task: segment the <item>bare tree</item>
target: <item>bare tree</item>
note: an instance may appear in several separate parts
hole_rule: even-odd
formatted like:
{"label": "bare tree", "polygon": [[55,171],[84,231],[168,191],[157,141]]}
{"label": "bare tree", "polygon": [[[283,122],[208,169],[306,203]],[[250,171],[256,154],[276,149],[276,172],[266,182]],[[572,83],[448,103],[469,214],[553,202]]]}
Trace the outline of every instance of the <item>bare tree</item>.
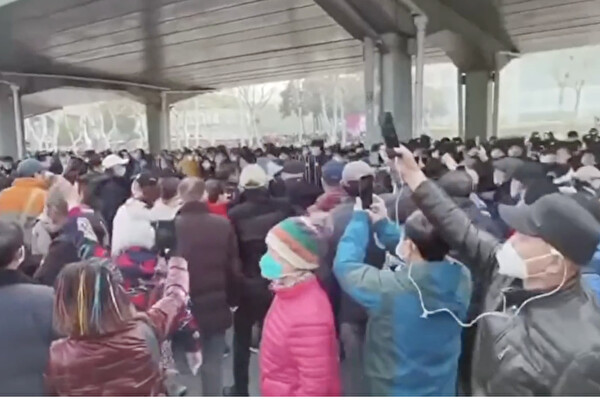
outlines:
{"label": "bare tree", "polygon": [[254,145],[259,143],[261,139],[258,127],[259,123],[258,112],[263,109],[269,102],[273,96],[274,90],[266,85],[254,85],[236,88],[235,92],[236,96],[245,109],[250,133],[249,142],[250,145]]}

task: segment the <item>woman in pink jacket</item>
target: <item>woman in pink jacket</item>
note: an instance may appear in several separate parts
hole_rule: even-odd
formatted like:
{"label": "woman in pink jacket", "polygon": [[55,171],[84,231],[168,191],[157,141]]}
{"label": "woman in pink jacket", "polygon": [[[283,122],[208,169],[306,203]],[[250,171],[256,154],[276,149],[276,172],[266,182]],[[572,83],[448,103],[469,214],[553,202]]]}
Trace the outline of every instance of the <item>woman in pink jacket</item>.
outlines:
{"label": "woman in pink jacket", "polygon": [[268,251],[260,261],[261,272],[264,277],[273,281],[272,287],[275,296],[264,323],[260,355],[261,391],[263,396],[337,396],[341,394],[340,385],[338,351],[333,314],[329,300],[313,272],[318,266],[319,244],[320,240],[319,229],[307,218],[288,218],[276,226],[270,231],[266,239]]}

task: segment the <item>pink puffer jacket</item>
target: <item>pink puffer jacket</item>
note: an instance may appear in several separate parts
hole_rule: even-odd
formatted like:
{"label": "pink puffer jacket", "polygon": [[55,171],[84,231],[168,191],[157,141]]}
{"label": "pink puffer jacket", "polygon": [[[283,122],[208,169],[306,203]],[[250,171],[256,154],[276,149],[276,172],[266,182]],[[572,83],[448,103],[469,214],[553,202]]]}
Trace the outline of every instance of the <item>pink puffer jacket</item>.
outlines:
{"label": "pink puffer jacket", "polygon": [[265,320],[263,331],[260,355],[261,391],[263,396],[341,396],[338,352],[333,313],[327,296],[315,277],[290,288],[276,289],[274,299]]}

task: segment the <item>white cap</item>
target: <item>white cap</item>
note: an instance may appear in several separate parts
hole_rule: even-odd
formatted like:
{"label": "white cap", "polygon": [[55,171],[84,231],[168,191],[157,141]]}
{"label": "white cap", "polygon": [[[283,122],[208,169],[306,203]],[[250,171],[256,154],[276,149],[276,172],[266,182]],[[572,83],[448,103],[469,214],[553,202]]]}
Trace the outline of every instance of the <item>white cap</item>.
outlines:
{"label": "white cap", "polygon": [[249,189],[253,188],[266,187],[269,180],[267,175],[265,171],[257,164],[250,164],[243,168],[240,175],[239,182],[239,186],[242,188]]}
{"label": "white cap", "polygon": [[102,165],[104,169],[109,169],[119,165],[124,165],[128,164],[128,161],[116,155],[112,154],[104,158],[102,162]]}

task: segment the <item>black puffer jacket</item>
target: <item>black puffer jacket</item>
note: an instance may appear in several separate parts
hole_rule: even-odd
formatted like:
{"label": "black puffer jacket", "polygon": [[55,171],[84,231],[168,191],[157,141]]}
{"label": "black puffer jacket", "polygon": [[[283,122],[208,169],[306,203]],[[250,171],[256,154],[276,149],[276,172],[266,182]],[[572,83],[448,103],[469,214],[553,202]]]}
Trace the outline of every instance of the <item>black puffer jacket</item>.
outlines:
{"label": "black puffer jacket", "polygon": [[[578,281],[554,295],[531,302],[515,318],[488,317],[481,320],[479,324],[476,347],[474,352],[472,380],[474,395],[531,395],[544,396],[597,395],[600,390],[600,310],[593,297]],[[537,294],[513,287],[506,289],[514,281],[497,273],[496,251],[499,247],[498,240],[477,228],[446,194],[430,181],[426,181],[418,187],[413,196],[416,204],[453,248],[459,250],[468,263],[471,272],[487,283],[486,310],[498,310],[502,302],[502,293],[506,293],[507,307],[513,311],[527,299]]]}
{"label": "black puffer jacket", "polygon": [[261,276],[259,264],[260,259],[267,251],[265,240],[267,234],[271,228],[284,219],[294,215],[293,207],[286,201],[282,199],[275,199],[270,197],[267,189],[251,189],[242,193],[240,197],[240,203],[230,209],[228,216],[235,230],[238,239],[243,278],[238,288],[242,300],[251,299],[263,304],[270,304],[271,294],[268,288],[269,282]]}

